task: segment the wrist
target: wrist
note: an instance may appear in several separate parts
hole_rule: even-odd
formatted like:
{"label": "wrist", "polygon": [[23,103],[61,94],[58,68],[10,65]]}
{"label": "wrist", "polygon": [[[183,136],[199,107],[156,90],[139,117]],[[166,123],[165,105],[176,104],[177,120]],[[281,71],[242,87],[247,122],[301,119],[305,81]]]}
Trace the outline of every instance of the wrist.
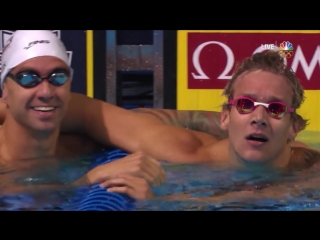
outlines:
{"label": "wrist", "polygon": [[110,175],[107,170],[105,166],[104,165],[106,164],[104,164],[96,167],[91,170],[86,174],[88,182],[90,182],[90,184],[95,184],[103,182],[105,179],[109,178]]}
{"label": "wrist", "polygon": [[86,174],[77,180],[73,182],[72,183],[71,185],[80,187],[82,186],[86,186],[91,185],[91,182],[88,176],[88,174]]}

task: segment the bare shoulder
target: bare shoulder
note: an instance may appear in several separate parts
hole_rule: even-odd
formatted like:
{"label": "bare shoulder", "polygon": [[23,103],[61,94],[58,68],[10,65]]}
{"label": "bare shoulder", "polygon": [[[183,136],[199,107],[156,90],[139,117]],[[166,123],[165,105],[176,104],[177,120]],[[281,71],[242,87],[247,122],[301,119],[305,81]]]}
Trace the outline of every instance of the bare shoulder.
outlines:
{"label": "bare shoulder", "polygon": [[310,148],[308,145],[300,141],[295,141],[291,142],[290,146],[291,144],[291,147],[299,147]]}
{"label": "bare shoulder", "polygon": [[227,139],[222,140],[216,141],[205,147],[209,149],[208,150],[210,154],[210,159],[212,163],[217,164],[223,164],[221,165],[226,166],[230,167],[232,163],[231,162],[229,156],[228,148],[229,144],[229,140]]}
{"label": "bare shoulder", "polygon": [[289,169],[295,170],[299,170],[308,169],[312,167],[318,163],[320,162],[320,151],[316,149],[313,149],[307,146],[307,147],[295,145],[296,146],[292,146],[292,153],[291,158],[289,164]]}

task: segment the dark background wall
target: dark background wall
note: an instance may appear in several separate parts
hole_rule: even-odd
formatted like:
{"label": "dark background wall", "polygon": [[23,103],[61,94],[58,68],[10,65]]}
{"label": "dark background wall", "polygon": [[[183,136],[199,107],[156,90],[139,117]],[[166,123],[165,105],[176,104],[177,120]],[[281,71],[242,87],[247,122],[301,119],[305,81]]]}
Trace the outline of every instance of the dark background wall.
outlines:
{"label": "dark background wall", "polygon": [[[164,30],[163,33],[163,108],[176,109],[176,84],[177,44],[177,30]],[[106,86],[105,82],[106,78],[106,30],[94,30],[94,97],[98,99],[105,100],[106,98]],[[118,105],[122,106],[121,102],[126,102],[124,98],[129,95],[136,101],[135,107],[136,105],[142,106],[144,102],[146,106],[150,106],[150,102],[149,97],[153,95],[153,91],[152,93],[141,94],[142,90],[149,87],[152,91],[152,84],[149,83],[153,81],[153,79],[149,72],[136,72],[132,73],[124,72],[118,72],[118,77],[119,81],[124,82],[123,86],[126,87],[125,82],[133,82],[139,79],[142,81],[139,85],[136,81],[135,88],[131,83],[131,90],[127,88],[122,89],[122,101],[119,98]],[[153,30],[117,30],[116,35],[117,45],[153,45]],[[134,92],[141,95],[134,96]]]}

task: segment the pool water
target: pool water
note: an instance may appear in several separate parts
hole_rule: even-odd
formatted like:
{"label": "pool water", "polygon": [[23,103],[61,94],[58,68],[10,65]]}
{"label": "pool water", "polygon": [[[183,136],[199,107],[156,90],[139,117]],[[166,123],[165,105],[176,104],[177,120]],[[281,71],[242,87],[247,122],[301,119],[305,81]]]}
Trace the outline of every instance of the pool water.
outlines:
{"label": "pool water", "polygon": [[[320,183],[320,178],[314,173],[308,174],[308,179],[304,178],[306,173],[298,173],[290,174],[278,172],[262,172],[258,173],[235,170],[217,170],[213,171],[206,167],[192,166],[177,166],[169,165],[165,167],[168,179],[167,183],[155,189],[158,198],[151,201],[144,201],[138,202],[137,209],[142,210],[221,210],[295,210],[320,209]],[[305,183],[303,185],[299,184],[302,179]]]}
{"label": "pool water", "polygon": [[[156,199],[145,201],[137,201],[136,206],[136,211],[177,211],[181,210],[194,211],[229,211],[233,210],[250,211],[257,210],[261,211],[280,210],[320,210],[320,166],[316,166],[311,170],[290,173],[280,172],[253,172],[242,170],[234,170],[219,168],[215,169],[205,165],[185,165],[162,163],[167,175],[167,182],[161,186],[153,189],[156,195]],[[65,184],[74,181],[83,175],[94,165],[98,163],[96,159],[103,159],[107,152],[101,152],[78,159],[73,159],[58,162],[53,160],[48,160],[35,163],[33,168],[25,168],[19,171],[9,171],[12,167],[1,175],[10,175],[15,180],[14,184],[18,183],[30,186],[29,190],[17,194],[13,194],[0,197],[0,210],[73,210],[75,203],[89,191],[90,187],[76,188],[68,188]],[[305,142],[311,146],[320,149],[319,145],[320,133],[305,132],[299,136],[298,140]],[[39,184],[56,184],[55,188],[38,188]],[[2,189],[10,189],[12,183],[1,182]]]}
{"label": "pool water", "polygon": [[[320,165],[315,166],[310,170],[290,173],[280,172],[251,172],[240,170],[229,170],[221,169],[214,170],[207,166],[199,166],[166,164],[164,166],[167,173],[167,183],[154,190],[158,197],[151,201],[139,201],[137,207],[138,210],[187,210],[194,211],[205,210],[218,211],[239,210],[250,211],[255,210],[264,211],[276,210],[280,211],[291,210],[320,210]],[[320,132],[309,132],[305,131],[299,134],[297,140],[307,143],[310,146],[320,150],[320,146],[319,142],[320,136]]]}

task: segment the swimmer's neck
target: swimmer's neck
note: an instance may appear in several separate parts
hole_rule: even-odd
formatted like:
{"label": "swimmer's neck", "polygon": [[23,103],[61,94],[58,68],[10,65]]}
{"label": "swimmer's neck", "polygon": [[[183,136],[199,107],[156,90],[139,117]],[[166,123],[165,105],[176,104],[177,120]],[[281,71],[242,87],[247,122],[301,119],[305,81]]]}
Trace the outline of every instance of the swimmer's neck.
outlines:
{"label": "swimmer's neck", "polygon": [[249,161],[245,159],[243,159],[233,151],[232,147],[229,144],[229,156],[230,160],[234,165],[247,168],[247,169],[256,170],[262,169],[266,170],[277,169],[285,169],[289,164],[291,158],[292,152],[290,144],[287,144],[285,148],[279,156],[273,159],[267,160],[264,162],[259,162]]}
{"label": "swimmer's neck", "polygon": [[31,129],[28,129],[18,123],[10,116],[6,116],[6,120],[5,121],[0,129],[0,160],[18,160],[31,159],[45,157],[54,156],[56,148],[57,141],[59,136],[59,129],[54,129],[56,130],[48,132],[40,131],[35,131]]}

